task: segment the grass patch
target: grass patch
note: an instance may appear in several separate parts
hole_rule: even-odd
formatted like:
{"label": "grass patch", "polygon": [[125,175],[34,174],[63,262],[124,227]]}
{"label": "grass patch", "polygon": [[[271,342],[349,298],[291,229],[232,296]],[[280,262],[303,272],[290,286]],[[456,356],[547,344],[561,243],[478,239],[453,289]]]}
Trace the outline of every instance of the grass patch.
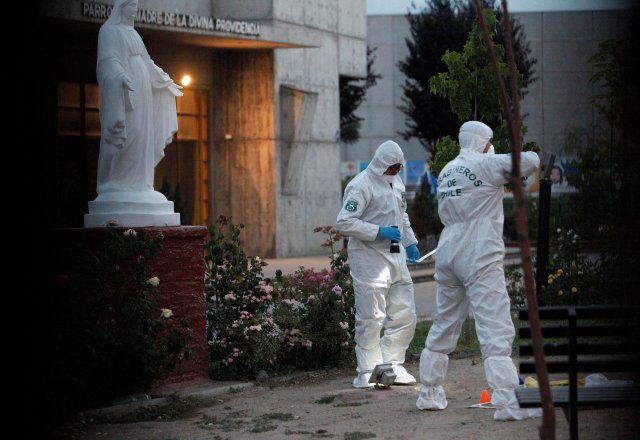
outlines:
{"label": "grass patch", "polygon": [[268,420],[290,421],[295,419],[294,415],[289,413],[269,413],[262,415],[261,418]]}
{"label": "grass patch", "polygon": [[[209,430],[218,429],[224,432],[237,431],[243,428],[248,423],[242,418],[246,417],[246,412],[241,410],[237,411],[232,411],[219,416],[221,417],[203,415],[201,419],[195,423],[201,428]],[[228,407],[224,408],[228,410]]]}
{"label": "grass patch", "polygon": [[312,435],[313,433],[312,431],[308,431],[302,430],[293,431],[289,429],[286,429],[284,433],[286,435]]}
{"label": "grass patch", "polygon": [[251,433],[256,433],[272,431],[278,429],[277,425],[273,425],[269,421],[262,418],[253,419],[254,426],[247,431]]}
{"label": "grass patch", "polygon": [[293,431],[289,429],[285,429],[285,435],[309,435],[313,438],[332,438],[337,436],[329,433],[323,429],[319,429],[313,432],[311,431],[297,430],[299,431]]}
{"label": "grass patch", "polygon": [[365,401],[366,402],[348,402],[340,403],[333,406],[335,407],[356,407],[364,405],[370,403]]}
{"label": "grass patch", "polygon": [[231,418],[241,418],[246,417],[246,411],[244,410],[235,410],[237,411],[232,411],[226,414],[226,417]]}
{"label": "grass patch", "polygon": [[349,432],[344,434],[344,440],[357,440],[375,438],[376,434],[368,432]]}
{"label": "grass patch", "polygon": [[424,346],[428,332],[431,326],[432,321],[423,321],[417,323],[414,336],[409,346],[407,351],[409,355],[415,356],[419,357]]}
{"label": "grass patch", "polygon": [[[457,343],[457,346],[452,355],[474,353],[480,349],[475,329],[475,321],[469,317],[463,325],[462,331]],[[426,338],[433,322],[434,321],[422,321],[417,324],[414,336],[409,346],[407,351],[410,356],[419,357],[425,345]]]}
{"label": "grass patch", "polygon": [[329,404],[333,402],[335,400],[336,396],[334,395],[332,396],[328,396],[322,397],[322,398],[315,401],[314,403],[319,404]]}
{"label": "grass patch", "polygon": [[272,431],[277,429],[279,427],[272,422],[274,421],[290,421],[295,419],[295,415],[288,413],[266,413],[259,417],[252,420],[253,426],[246,432],[254,433],[258,433]]}
{"label": "grass patch", "polygon": [[93,418],[100,423],[109,423],[120,424],[141,422],[148,421],[168,421],[182,418],[200,405],[195,398],[182,398],[171,396],[169,404],[145,406],[136,409],[132,413],[115,416],[101,416]]}

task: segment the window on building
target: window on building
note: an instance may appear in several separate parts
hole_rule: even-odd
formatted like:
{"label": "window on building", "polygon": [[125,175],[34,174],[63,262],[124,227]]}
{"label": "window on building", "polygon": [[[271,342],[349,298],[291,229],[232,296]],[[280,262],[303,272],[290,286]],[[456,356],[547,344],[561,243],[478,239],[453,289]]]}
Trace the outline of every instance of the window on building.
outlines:
{"label": "window on building", "polygon": [[175,212],[181,212],[181,224],[205,225],[209,224],[209,171],[208,148],[208,91],[183,88],[184,95],[177,100],[178,125],[179,129],[172,143],[165,148],[165,156],[155,168],[155,189],[162,192],[171,200],[175,202]]}
{"label": "window on building", "polygon": [[55,154],[53,162],[55,181],[51,183],[55,188],[56,225],[60,227],[82,227],[84,215],[88,212],[88,201],[96,199],[97,162],[99,151],[100,134],[99,115],[99,90],[97,84],[77,82],[58,82],[56,87],[57,105],[57,131],[54,143]]}

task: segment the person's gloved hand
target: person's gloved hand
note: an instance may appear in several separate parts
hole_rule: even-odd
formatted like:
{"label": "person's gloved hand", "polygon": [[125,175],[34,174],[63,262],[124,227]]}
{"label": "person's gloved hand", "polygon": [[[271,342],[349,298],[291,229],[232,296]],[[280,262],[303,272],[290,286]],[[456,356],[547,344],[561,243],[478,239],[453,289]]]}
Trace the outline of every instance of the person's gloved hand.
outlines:
{"label": "person's gloved hand", "polygon": [[395,227],[387,227],[381,226],[380,228],[379,235],[380,239],[385,240],[400,241],[401,239],[401,234],[399,229]]}
{"label": "person's gloved hand", "polygon": [[407,258],[415,262],[416,261],[420,258],[420,253],[418,249],[416,243],[409,245],[406,249]]}

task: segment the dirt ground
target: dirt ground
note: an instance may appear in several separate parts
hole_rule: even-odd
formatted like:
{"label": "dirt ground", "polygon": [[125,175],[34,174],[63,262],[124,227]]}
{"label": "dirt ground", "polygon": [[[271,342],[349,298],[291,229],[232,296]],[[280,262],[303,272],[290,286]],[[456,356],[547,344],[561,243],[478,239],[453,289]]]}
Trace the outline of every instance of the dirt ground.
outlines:
{"label": "dirt ground", "polygon": [[[350,387],[354,371],[333,371],[307,374],[285,382],[270,381],[263,385],[204,399],[177,401],[167,407],[145,408],[145,415],[151,421],[131,421],[123,423],[97,423],[91,420],[75,428],[72,438],[81,440],[110,439],[162,440],[237,439],[304,439],[329,438],[350,440],[374,438],[378,439],[481,440],[539,439],[538,429],[542,422],[541,418],[517,422],[497,422],[493,420],[494,410],[468,407],[478,402],[481,392],[486,386],[482,364],[479,356],[450,359],[446,388],[449,407],[445,410],[436,412],[418,411],[414,405],[419,391],[417,386],[393,386],[388,389],[357,390]],[[639,408],[616,408],[612,409],[580,409],[579,439],[586,440],[639,439],[636,423]],[[556,439],[568,439],[568,423],[559,408],[556,412]],[[417,376],[418,364],[415,360],[407,365],[410,372]]]}

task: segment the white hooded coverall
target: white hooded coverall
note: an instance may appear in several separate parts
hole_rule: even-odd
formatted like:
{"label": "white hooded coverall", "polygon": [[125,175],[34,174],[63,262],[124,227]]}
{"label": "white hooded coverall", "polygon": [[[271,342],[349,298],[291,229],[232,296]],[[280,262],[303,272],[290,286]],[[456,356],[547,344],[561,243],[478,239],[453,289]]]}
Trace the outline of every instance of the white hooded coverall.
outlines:
{"label": "white hooded coverall", "polygon": [[[493,389],[492,402],[498,409],[493,417],[499,421],[531,417],[536,411],[518,409],[514,391],[519,382],[516,368],[510,356],[515,333],[510,311],[510,301],[507,293],[503,265],[504,252],[503,231],[503,188],[512,165],[510,154],[493,154],[492,149],[483,155],[484,148],[493,135],[492,129],[480,122],[470,121],[463,124],[459,132],[460,154],[445,166],[438,177],[437,195],[439,216],[445,227],[440,236],[436,261],[437,312],[420,359],[420,373],[421,391],[416,405],[419,409],[440,410],[448,406],[443,386],[448,364],[448,355],[455,348],[470,306],[474,316],[488,384]],[[540,163],[536,152],[522,152],[520,165],[523,177],[532,174]]]}
{"label": "white hooded coverall", "polygon": [[[403,152],[394,141],[386,141],[378,147],[368,167],[352,179],[345,189],[342,209],[338,215],[336,223],[338,232],[350,237],[348,246],[350,270],[354,285],[356,310],[355,323],[355,336],[358,377],[364,376],[367,383],[372,369],[379,363],[392,363],[397,376],[396,383],[416,382],[414,378],[408,374],[402,365],[405,360],[405,353],[414,335],[416,320],[413,285],[406,263],[406,247],[417,242],[406,211],[405,186],[399,176],[383,175],[389,166],[404,162]],[[399,226],[401,233],[400,253],[390,253],[390,241],[378,239],[379,226]],[[384,327],[384,336],[380,339],[380,331]],[[403,375],[409,378],[406,382],[401,379]]]}

